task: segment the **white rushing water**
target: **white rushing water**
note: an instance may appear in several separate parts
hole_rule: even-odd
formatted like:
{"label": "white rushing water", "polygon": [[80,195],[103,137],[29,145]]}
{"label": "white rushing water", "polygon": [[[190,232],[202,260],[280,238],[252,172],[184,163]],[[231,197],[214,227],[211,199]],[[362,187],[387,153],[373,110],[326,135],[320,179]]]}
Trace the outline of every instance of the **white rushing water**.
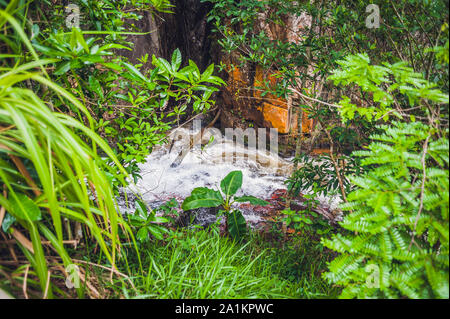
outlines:
{"label": "white rushing water", "polygon": [[[191,148],[179,165],[175,167],[170,167],[182,150],[187,150],[193,133],[190,129],[180,128],[171,134],[172,141],[162,146],[156,147],[147,159],[146,163],[140,165],[142,178],[133,190],[141,194],[143,199],[148,203],[163,201],[173,197],[183,199],[188,196],[194,188],[201,187],[220,188],[220,182],[230,171],[241,170],[243,174],[243,186],[237,195],[252,195],[264,199],[268,198],[276,189],[286,189],[284,182],[291,172],[293,165],[291,159],[284,159],[277,156],[277,154],[246,147],[211,131],[206,131],[203,136],[203,143],[210,141],[211,132],[214,136],[214,140],[203,148],[200,144]],[[324,204],[333,208],[339,203],[335,198],[318,197],[318,199]],[[252,218],[250,215],[245,218]]]}
{"label": "white rushing water", "polygon": [[[285,188],[284,181],[286,175],[290,172],[292,165],[290,161],[279,158],[275,155],[253,149],[249,149],[238,143],[234,143],[226,138],[215,135],[213,142],[202,149],[201,145],[194,146],[187,154],[178,167],[171,167],[171,165],[182,151],[187,149],[188,137],[192,135],[190,130],[182,128],[176,132],[172,147],[170,142],[164,146],[156,147],[145,163],[140,165],[142,178],[136,185],[144,200],[149,202],[172,196],[183,198],[188,196],[195,187],[202,187],[219,188],[220,182],[229,172],[240,169],[243,173],[243,186],[239,194],[251,195],[263,198],[268,197],[274,190]],[[206,133],[203,140],[208,141],[210,136]],[[236,155],[229,158],[223,157],[232,154]]]}

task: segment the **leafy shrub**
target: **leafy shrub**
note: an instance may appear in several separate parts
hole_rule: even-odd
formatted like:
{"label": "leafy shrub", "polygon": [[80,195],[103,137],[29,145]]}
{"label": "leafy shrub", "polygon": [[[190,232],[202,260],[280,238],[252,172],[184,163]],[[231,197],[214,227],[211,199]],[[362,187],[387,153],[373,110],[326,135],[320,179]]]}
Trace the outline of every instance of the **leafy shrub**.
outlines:
{"label": "leafy shrub", "polygon": [[[311,190],[311,194],[302,195],[306,198],[312,199],[317,197],[317,195],[331,195],[338,194],[339,182],[336,173],[329,155],[323,155],[316,157],[310,156],[306,154],[301,154],[292,161],[299,163],[300,167],[294,171],[290,177],[286,180],[287,188],[291,196],[296,197],[303,191]],[[350,156],[340,155],[336,160],[343,174],[348,175],[359,175],[361,172],[361,168],[358,162],[358,160]],[[346,192],[350,191],[352,186],[350,182],[345,178],[343,178],[343,182]]]}
{"label": "leafy shrub", "polygon": [[[448,298],[449,294],[448,280],[449,254],[449,190],[448,156],[449,148],[448,140],[442,138],[427,142],[432,130],[427,126],[420,123],[393,123],[393,126],[382,126],[384,134],[371,137],[375,141],[370,144],[367,151],[360,151],[353,154],[361,157],[366,171],[362,176],[348,177],[359,188],[348,195],[349,203],[342,206],[344,210],[351,211],[340,225],[355,234],[347,236],[337,235],[331,240],[324,240],[324,245],[342,254],[329,265],[330,272],[325,275],[331,281],[345,286],[341,297],[380,297],[397,298],[403,296],[411,298]],[[376,266],[375,280],[379,287],[367,285],[369,274],[365,269],[372,264]]]}
{"label": "leafy shrub", "polygon": [[[368,2],[351,0],[312,2],[308,1],[256,0],[235,1],[229,0],[201,0],[212,4],[209,20],[213,23],[218,45],[226,55],[232,56],[230,65],[220,65],[227,71],[243,65],[262,68],[265,73],[277,79],[275,86],[272,79],[267,78],[255,88],[261,91],[261,96],[255,94],[252,98],[266,98],[268,93],[281,97],[292,97],[294,110],[322,124],[322,129],[317,130],[318,135],[331,128],[331,143],[342,145],[347,155],[352,151],[351,147],[358,149],[360,145],[368,143],[367,137],[374,133],[374,123],[366,120],[374,115],[370,107],[358,109],[348,108],[342,102],[340,112],[355,111],[343,124],[339,117],[339,109],[332,107],[343,93],[350,99],[345,102],[360,106],[369,104],[373,98],[364,85],[346,87],[345,91],[325,80],[344,57],[367,51],[365,59],[369,58],[377,63],[387,61],[396,67],[395,73],[400,77],[411,72],[403,70],[400,61],[408,63],[416,74],[423,74],[425,79],[435,83],[441,91],[448,92],[448,49],[448,1],[412,1],[408,0],[388,1],[379,0],[370,2],[378,6],[382,22],[377,29],[367,28],[366,23]],[[383,82],[377,73],[383,70],[384,66],[372,66],[357,75],[368,84],[373,77]],[[377,114],[384,119],[396,113],[388,111]],[[448,109],[442,107],[439,113],[448,119]],[[426,116],[421,112],[410,110],[408,114]],[[407,107],[409,102],[395,101]],[[399,91],[411,86],[394,88]],[[297,132],[299,142],[302,137],[301,132]],[[378,86],[377,94],[385,88]],[[417,76],[411,76],[412,81],[417,81]],[[319,141],[312,139],[311,144]]]}
{"label": "leafy shrub", "polygon": [[241,171],[232,171],[221,181],[220,188],[222,190],[215,190],[204,187],[195,188],[192,192],[190,196],[186,198],[182,204],[183,211],[191,210],[203,207],[221,207],[220,213],[225,214],[227,229],[232,238],[241,239],[246,231],[246,223],[245,219],[240,211],[232,208],[232,204],[235,203],[249,202],[254,205],[268,205],[266,201],[248,195],[237,197],[235,195],[242,185],[243,176]]}
{"label": "leafy shrub", "polygon": [[282,219],[285,223],[287,227],[291,228],[295,231],[310,235],[312,237],[316,234],[320,236],[325,235],[331,232],[333,228],[327,220],[322,216],[312,211],[307,210],[301,211],[294,211],[290,209],[286,209],[281,212],[285,217]]}
{"label": "leafy shrub", "polygon": [[[4,232],[12,235],[36,274],[43,296],[52,298],[54,289],[47,259],[55,254],[48,255],[43,246],[43,237],[48,241],[65,267],[72,263],[71,258],[63,244],[63,240],[72,234],[72,225],[63,223],[65,219],[83,224],[110,264],[114,266],[118,257],[121,244],[118,240],[119,227],[123,228],[128,236],[133,237],[117,209],[112,188],[105,173],[110,170],[99,157],[98,150],[102,150],[126,177],[126,173],[111,149],[93,130],[67,115],[51,111],[44,101],[31,90],[23,87],[25,82],[31,80],[46,86],[50,90],[59,95],[62,101],[83,114],[92,123],[88,110],[70,93],[53,82],[43,75],[37,74],[33,69],[48,64],[49,60],[40,60],[17,21],[4,11],[0,10],[0,14],[18,34],[18,38],[28,49],[35,59],[31,62],[17,65],[13,68],[2,68],[0,75],[0,183],[2,191],[0,195],[0,223]],[[81,132],[91,145],[87,145],[76,133]]]}
{"label": "leafy shrub", "polygon": [[156,216],[156,212],[153,210],[149,210],[146,206],[141,200],[136,200],[136,209],[134,213],[127,216],[128,221],[131,226],[135,227],[136,233],[136,238],[141,242],[146,242],[149,238],[149,234],[153,235],[156,239],[163,240],[163,235],[168,232],[167,228],[160,224],[168,223],[170,221],[166,217]]}
{"label": "leafy shrub", "polygon": [[[96,129],[106,138],[129,173],[133,175],[135,182],[139,176],[137,164],[144,162],[154,145],[159,144],[165,140],[165,133],[178,121],[192,101],[194,113],[208,110],[214,102],[209,98],[218,89],[207,84],[220,85],[224,82],[219,78],[212,75],[214,68],[213,64],[202,74],[194,62],[190,61],[187,67],[181,68],[182,58],[179,50],[174,51],[170,62],[162,58],[152,57],[152,62],[155,68],[141,72],[142,64],[132,65],[121,55],[111,58],[117,49],[129,49],[128,47],[114,43],[101,44],[101,38],[90,37],[86,41],[81,30],[75,28],[69,33],[61,33],[51,34],[45,46],[38,44],[33,45],[46,57],[56,58],[63,61],[56,63],[55,71],[51,74],[64,83],[76,81],[77,85],[74,91],[89,106],[93,116],[98,123]],[[64,109],[64,105],[55,102],[57,108]],[[148,55],[141,60],[146,63]],[[169,103],[177,106],[168,107]]]}
{"label": "leafy shrub", "polygon": [[[329,272],[324,275],[330,282],[344,286],[341,297],[376,298],[449,298],[449,155],[448,128],[443,127],[437,114],[448,105],[448,96],[411,69],[400,63],[395,65],[371,66],[366,55],[349,56],[340,63],[344,69],[335,71],[332,78],[336,81],[348,85],[358,84],[366,91],[373,93],[374,103],[369,109],[347,103],[348,98],[343,98],[341,114],[344,121],[357,112],[366,116],[370,120],[383,118],[390,113],[412,120],[379,126],[381,133],[371,136],[372,142],[366,150],[353,152],[353,156],[359,156],[365,173],[346,177],[356,188],[347,197],[348,202],[342,205],[342,209],[349,212],[340,225],[352,233],[348,235],[337,234],[331,240],[323,239],[324,245],[341,254],[329,264]],[[405,111],[415,105],[422,112],[428,115],[423,122],[415,122],[415,117],[406,115]]]}
{"label": "leafy shrub", "polygon": [[[174,51],[170,61],[158,57],[146,55],[138,59],[139,63],[133,64],[122,53],[133,50],[133,44],[127,41],[127,35],[143,35],[144,33],[129,32],[134,29],[132,22],[142,18],[141,12],[145,10],[166,12],[171,6],[168,1],[143,0],[138,2],[129,0],[98,2],[77,0],[72,3],[79,6],[82,13],[82,29],[74,28],[67,30],[63,5],[50,10],[45,2],[31,1],[27,6],[28,16],[22,18],[28,20],[33,37],[32,43],[40,58],[47,61],[46,68],[53,81],[66,88],[85,104],[94,123],[96,132],[106,139],[120,161],[135,182],[140,178],[138,164],[144,162],[154,146],[165,142],[166,132],[172,128],[185,114],[205,112],[213,106],[214,102],[211,97],[224,82],[213,74],[215,66],[211,65],[202,73],[192,60],[184,68],[180,50]],[[87,117],[76,109],[66,104],[53,92],[47,91],[45,98],[55,109],[71,116],[77,116],[82,122],[87,123]],[[116,170],[115,174],[108,176],[115,184],[119,184],[120,171]],[[21,47],[13,48],[18,57],[21,56]],[[48,19],[51,25],[33,21]],[[29,57],[25,55],[21,59],[28,61]],[[46,89],[36,84],[36,89]],[[154,67],[147,67],[150,61]],[[43,15],[39,19],[33,15]],[[107,161],[114,167],[114,162]]]}
{"label": "leafy shrub", "polygon": [[[372,106],[361,107],[353,103],[349,97],[344,95],[339,103],[340,107],[339,110],[341,118],[344,122],[353,119],[356,113],[370,122],[382,119],[387,122],[391,116],[395,116],[401,119],[404,112],[409,112],[408,108],[412,108],[424,101],[429,101],[437,104],[437,108],[442,110],[445,115],[445,106],[448,101],[448,95],[444,93],[436,87],[437,85],[426,80],[422,74],[416,72],[403,61],[392,64],[388,63],[383,63],[383,65],[372,65],[368,54],[358,54],[356,55],[350,55],[337,63],[342,67],[333,71],[333,75],[328,78],[338,85],[345,85],[343,86],[355,85],[359,86],[363,92],[370,93],[374,102]],[[422,111],[427,109],[423,106]],[[411,116],[414,122],[415,117]],[[427,110],[431,112],[434,110]]]}

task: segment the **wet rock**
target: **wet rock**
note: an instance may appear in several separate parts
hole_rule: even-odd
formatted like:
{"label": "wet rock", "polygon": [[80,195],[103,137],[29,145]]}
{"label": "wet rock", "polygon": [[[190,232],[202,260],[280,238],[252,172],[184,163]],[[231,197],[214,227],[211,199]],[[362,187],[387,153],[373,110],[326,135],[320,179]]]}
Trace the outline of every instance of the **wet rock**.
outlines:
{"label": "wet rock", "polygon": [[[280,215],[282,210],[286,209],[286,202],[287,190],[283,189],[278,189],[273,192],[270,198],[265,200],[270,204],[266,206],[254,206],[247,203],[241,204],[239,207],[240,209],[250,211],[263,217],[266,219],[275,216]],[[301,211],[310,210],[322,216],[332,224],[336,224],[341,218],[341,212],[322,203],[312,205],[308,205],[307,200],[301,193],[299,196],[291,200],[290,205],[290,209],[296,211]]]}
{"label": "wet rock", "polygon": [[116,197],[117,203],[121,213],[124,214],[128,213],[132,213],[134,212],[136,208],[135,206],[135,202],[137,198],[133,193],[125,191],[126,190],[122,189],[120,190],[119,191],[119,195]]}
{"label": "wet rock", "polygon": [[[264,70],[260,67],[250,63],[241,64],[236,53],[225,54],[219,47],[213,46],[213,57],[216,63],[221,62],[228,67],[222,75],[228,85],[222,90],[219,103],[229,112],[221,115],[222,128],[233,127],[237,123],[242,123],[242,119],[249,121],[256,127],[272,127],[277,129],[279,133],[286,134],[297,131],[297,114],[293,107],[293,98],[287,100],[268,93],[263,96],[261,88],[267,82],[272,89],[277,85],[277,72],[272,70]],[[287,27],[283,28],[279,25],[267,21],[272,21],[263,13],[259,22],[255,27],[255,32],[264,31],[272,41],[281,40],[295,43],[303,40],[300,30],[307,30],[311,25],[311,17],[306,16],[296,17],[286,16],[284,21]],[[302,133],[310,133],[314,122],[305,115],[302,120]],[[314,71],[307,69],[308,74]]]}
{"label": "wet rock", "polygon": [[[154,14],[150,12],[144,12],[141,21],[128,21],[135,25],[137,31],[149,33],[144,35],[130,35],[127,40],[135,44],[132,51],[120,50],[121,54],[130,58],[133,63],[139,63],[138,59],[147,54],[169,59],[176,48],[180,49],[183,56],[183,64],[192,59],[202,71],[212,62],[218,63],[222,62],[228,66],[241,64],[233,53],[229,54],[224,53],[213,41],[211,23],[207,23],[207,15],[213,4],[197,0],[178,0],[172,14]],[[268,80],[273,87],[277,84],[276,72],[263,70],[250,62],[240,67],[229,68],[222,75],[228,85],[223,88],[217,103],[223,110],[220,121],[222,128],[229,127],[241,127],[245,128],[251,123],[256,127],[272,127],[277,129],[279,133],[286,134],[296,130],[297,124],[297,116],[292,106],[292,100],[288,100],[271,95],[262,96],[262,92],[259,88]],[[311,25],[311,17],[304,15],[297,17],[286,16],[283,22],[287,27],[283,28],[278,24],[269,22],[268,14],[262,14],[255,28],[256,32],[263,31],[273,40],[297,42],[302,40],[302,32],[309,29]],[[304,115],[302,125],[304,133],[310,133],[313,122]],[[147,69],[151,67],[151,58],[142,68]]]}
{"label": "wet rock", "polygon": [[[148,34],[142,35],[130,35],[127,40],[134,43],[133,51],[124,50],[122,53],[129,58],[134,63],[138,63],[137,59],[147,54],[170,59],[173,51],[178,48],[181,52],[183,57],[183,61],[186,65],[189,58],[193,60],[203,71],[211,61],[210,50],[211,40],[209,36],[211,28],[206,20],[207,14],[210,10],[211,4],[195,0],[177,0],[173,9],[173,13],[162,13],[154,14],[151,12],[144,12],[142,20],[136,21],[128,21],[135,25],[138,32],[148,32]],[[151,58],[148,63],[144,65],[144,69],[151,67]]]}

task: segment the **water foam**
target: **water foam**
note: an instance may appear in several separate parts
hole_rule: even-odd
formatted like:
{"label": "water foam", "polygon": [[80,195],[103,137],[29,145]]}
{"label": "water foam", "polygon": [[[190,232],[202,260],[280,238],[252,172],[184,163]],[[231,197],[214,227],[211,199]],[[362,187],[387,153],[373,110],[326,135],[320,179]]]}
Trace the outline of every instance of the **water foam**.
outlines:
{"label": "water foam", "polygon": [[[286,180],[279,171],[288,170],[292,166],[291,162],[257,150],[248,149],[242,145],[234,143],[228,139],[216,137],[212,144],[202,148],[198,146],[191,149],[178,167],[170,167],[180,152],[187,147],[185,139],[174,140],[173,147],[169,144],[156,148],[147,159],[146,163],[140,165],[142,179],[136,185],[145,201],[154,201],[162,197],[173,196],[184,198],[189,195],[194,188],[201,187],[219,188],[221,180],[230,172],[236,170],[241,170],[243,174],[243,185],[238,195],[251,195],[264,198],[271,194],[274,190],[285,188],[283,181]],[[261,164],[257,158],[268,157],[272,162],[278,164],[269,166]],[[224,162],[223,153],[235,153],[236,155],[232,162]],[[190,130],[184,129],[179,129],[179,134],[190,135]]]}
{"label": "water foam", "polygon": [[[220,189],[220,182],[230,171],[241,170],[243,174],[243,184],[237,195],[250,195],[267,200],[275,190],[287,188],[284,182],[291,172],[293,168],[292,159],[284,159],[268,152],[254,149],[249,149],[245,146],[223,137],[215,135],[213,143],[203,148],[199,145],[192,147],[178,167],[170,167],[180,153],[188,147],[190,138],[193,134],[191,130],[179,128],[174,136],[183,137],[175,138],[167,144],[156,147],[148,157],[146,162],[140,165],[142,179],[131,189],[141,194],[143,199],[149,204],[166,200],[172,198],[183,199],[190,195],[193,189],[197,187],[205,187]],[[319,201],[332,209],[336,208],[340,201],[338,197],[318,196]],[[261,218],[250,212],[243,212],[248,221],[257,221]],[[223,154],[235,154],[232,158],[225,159]],[[209,140],[209,136],[205,134],[204,142]],[[306,189],[303,193],[309,193]]]}

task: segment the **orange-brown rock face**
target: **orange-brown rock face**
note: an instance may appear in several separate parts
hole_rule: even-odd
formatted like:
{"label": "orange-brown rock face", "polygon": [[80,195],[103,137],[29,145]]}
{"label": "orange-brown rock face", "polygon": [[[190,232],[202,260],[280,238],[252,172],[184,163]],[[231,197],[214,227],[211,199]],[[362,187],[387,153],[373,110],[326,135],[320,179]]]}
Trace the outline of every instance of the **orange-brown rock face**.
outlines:
{"label": "orange-brown rock face", "polygon": [[[297,114],[293,107],[291,107],[286,99],[270,94],[263,94],[261,87],[264,87],[264,83],[268,81],[273,88],[276,84],[277,79],[275,74],[267,74],[258,66],[255,71],[244,68],[240,69],[235,67],[228,70],[228,85],[224,92],[227,97],[225,100],[229,110],[229,106],[238,114],[244,118],[256,122],[257,125],[263,127],[272,127],[277,129],[279,133],[284,134],[293,133],[297,133]],[[302,120],[302,133],[310,133],[312,128],[312,121],[305,115]],[[222,120],[230,126],[230,118]],[[231,116],[225,113],[225,117]]]}
{"label": "orange-brown rock face", "polygon": [[[227,70],[228,80],[228,85],[223,92],[223,100],[225,112],[222,113],[222,125],[238,125],[230,118],[235,115],[240,119],[236,122],[242,123],[241,119],[252,121],[256,125],[260,127],[272,127],[277,129],[279,133],[283,134],[296,133],[298,124],[297,117],[297,111],[292,105],[292,101],[269,94],[263,94],[262,88],[268,82],[270,86],[274,88],[277,83],[276,73],[271,73],[264,70],[260,66],[255,67],[247,64],[240,67],[231,67]],[[279,26],[270,24],[263,13],[262,13],[260,24],[257,28],[263,30],[268,36],[274,40],[280,39],[292,42],[297,42],[302,40],[301,31],[308,28],[311,24],[311,18],[305,15],[298,17],[286,17],[286,23],[289,28],[280,29]],[[313,122],[305,113],[302,119],[302,133],[308,133],[312,132]],[[222,56],[222,62],[228,66],[239,64],[237,59],[232,54],[227,56]],[[313,70],[307,70],[308,73]]]}
{"label": "orange-brown rock face", "polygon": [[[263,92],[255,88],[255,97],[261,100],[262,102],[258,108],[258,110],[262,112],[265,121],[269,122],[271,127],[277,128],[279,133],[289,133],[291,126],[291,116],[288,104],[286,100],[275,96],[270,94],[263,96]],[[255,73],[255,78],[254,85],[257,87],[264,87],[264,82],[269,81],[271,87],[274,87],[276,84],[276,78],[274,74],[264,74],[263,70],[258,66]]]}
{"label": "orange-brown rock face", "polygon": [[290,121],[289,110],[286,108],[282,108],[281,106],[277,106],[270,103],[263,103],[261,108],[265,120],[271,123],[271,127],[277,128],[279,133],[289,133],[290,128]]}
{"label": "orange-brown rock face", "polygon": [[[271,127],[277,128],[278,132],[283,134],[292,133],[296,133],[298,124],[297,119],[297,113],[291,108],[285,108],[279,105],[275,105],[270,103],[263,102],[261,109],[265,120],[271,123]],[[307,114],[304,114],[302,121],[302,133],[311,133],[313,126],[313,120],[307,118]]]}

